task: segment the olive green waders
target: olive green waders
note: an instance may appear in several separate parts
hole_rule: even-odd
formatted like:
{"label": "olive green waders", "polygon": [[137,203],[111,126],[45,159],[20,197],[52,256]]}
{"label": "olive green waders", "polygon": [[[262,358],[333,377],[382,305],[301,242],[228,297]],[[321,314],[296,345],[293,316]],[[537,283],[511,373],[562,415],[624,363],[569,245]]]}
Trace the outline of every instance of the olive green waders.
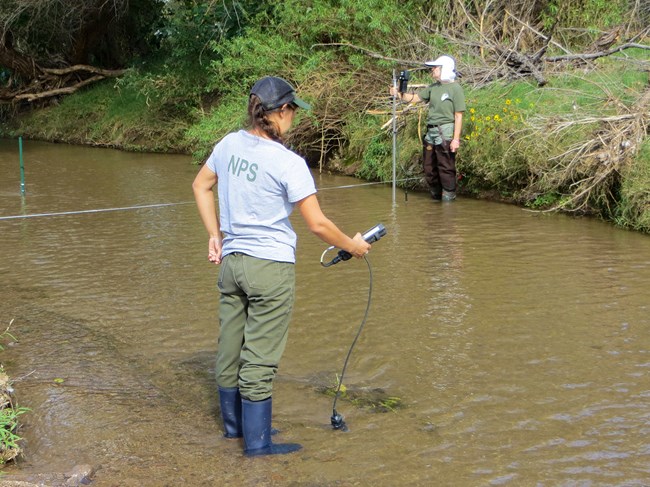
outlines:
{"label": "olive green waders", "polygon": [[238,252],[223,257],[218,282],[220,293],[220,333],[216,367],[216,372],[225,436],[229,438],[244,437],[245,448],[244,453],[248,456],[270,455],[291,453],[301,449],[301,445],[294,443],[276,444],[271,441],[272,385],[287,339],[295,292],[295,264],[259,259]]}
{"label": "olive green waders", "polygon": [[272,382],[277,371],[278,365],[286,345],[295,292],[295,264],[260,259],[239,253],[226,255],[221,265],[218,283],[220,293],[220,334],[217,354],[216,373],[217,383],[220,387],[229,388],[239,387],[241,396],[250,401],[262,401],[272,394]]}

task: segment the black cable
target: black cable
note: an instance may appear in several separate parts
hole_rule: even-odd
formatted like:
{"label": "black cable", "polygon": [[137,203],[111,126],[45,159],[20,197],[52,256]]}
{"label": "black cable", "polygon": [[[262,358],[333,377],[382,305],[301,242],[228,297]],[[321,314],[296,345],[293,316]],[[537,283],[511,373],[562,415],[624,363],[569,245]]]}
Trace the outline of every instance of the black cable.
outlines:
{"label": "black cable", "polygon": [[339,429],[343,431],[348,431],[348,429],[343,418],[336,410],[336,405],[338,398],[339,398],[345,372],[353,349],[366,323],[371,303],[373,280],[372,269],[368,258],[364,256],[369,272],[369,281],[368,300],[364,316],[354,339],[350,347],[345,360],[339,380],[333,403],[333,411],[331,419],[331,423],[334,429]]}

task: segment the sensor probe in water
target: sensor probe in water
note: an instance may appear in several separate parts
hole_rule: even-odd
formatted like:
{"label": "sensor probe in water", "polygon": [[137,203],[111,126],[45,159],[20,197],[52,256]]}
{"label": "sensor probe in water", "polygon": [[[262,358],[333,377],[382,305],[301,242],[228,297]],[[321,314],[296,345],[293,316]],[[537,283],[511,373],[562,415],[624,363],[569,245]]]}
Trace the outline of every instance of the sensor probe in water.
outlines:
{"label": "sensor probe in water", "polygon": [[[348,428],[344,420],[342,415],[337,412],[336,408],[336,404],[343,383],[343,379],[351,353],[357,341],[366,322],[371,302],[372,288],[372,270],[368,259],[364,256],[366,262],[369,270],[369,285],[368,300],[364,316],[360,326],[347,354],[341,374],[338,383],[334,399],[332,415],[330,419],[333,429],[347,432]],[[382,223],[378,224],[362,235],[363,239],[368,243],[372,243],[377,241],[388,233]],[[333,265],[339,262],[348,260],[353,256],[348,252],[340,249],[336,256],[327,264],[322,261],[326,253],[335,248],[333,246],[326,249],[321,256],[321,265],[328,267]]]}

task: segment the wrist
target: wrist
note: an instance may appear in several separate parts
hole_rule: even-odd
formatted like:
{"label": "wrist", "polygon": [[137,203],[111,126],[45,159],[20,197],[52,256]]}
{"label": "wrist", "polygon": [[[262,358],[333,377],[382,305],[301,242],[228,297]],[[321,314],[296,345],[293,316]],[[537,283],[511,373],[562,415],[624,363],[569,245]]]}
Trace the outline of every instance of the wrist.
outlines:
{"label": "wrist", "polygon": [[460,139],[459,138],[456,138],[452,139],[452,141],[453,143],[453,141],[460,142]]}

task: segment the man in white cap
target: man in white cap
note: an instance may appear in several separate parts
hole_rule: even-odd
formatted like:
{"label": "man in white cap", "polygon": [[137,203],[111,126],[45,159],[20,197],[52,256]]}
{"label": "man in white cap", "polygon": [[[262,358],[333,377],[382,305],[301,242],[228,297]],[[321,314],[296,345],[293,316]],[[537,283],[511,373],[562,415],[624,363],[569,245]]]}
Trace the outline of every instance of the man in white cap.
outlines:
{"label": "man in white cap", "polygon": [[425,178],[429,186],[431,195],[434,200],[453,201],[456,196],[456,172],[455,157],[460,144],[463,113],[466,109],[463,89],[456,81],[455,60],[447,55],[443,55],[432,61],[428,61],[424,64],[430,67],[434,83],[420,90],[416,93],[399,93],[395,88],[391,86],[391,95],[399,97],[404,102],[418,102],[423,101],[429,103],[429,108],[426,121],[427,125],[427,130],[423,138],[423,165]]}

